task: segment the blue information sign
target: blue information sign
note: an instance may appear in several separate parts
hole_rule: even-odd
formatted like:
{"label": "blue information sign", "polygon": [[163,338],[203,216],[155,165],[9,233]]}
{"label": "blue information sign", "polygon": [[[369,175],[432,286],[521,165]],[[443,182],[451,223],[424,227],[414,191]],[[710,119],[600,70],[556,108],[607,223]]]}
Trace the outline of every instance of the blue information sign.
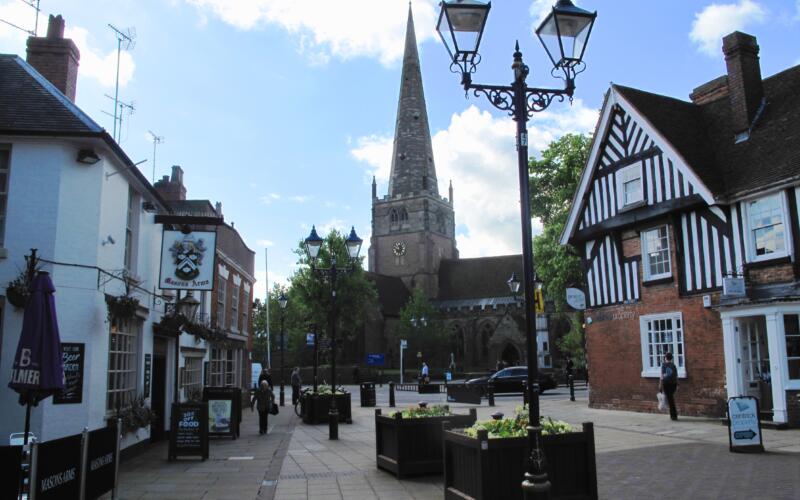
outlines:
{"label": "blue information sign", "polygon": [[385,355],[382,353],[371,353],[367,354],[366,363],[368,366],[384,366],[385,362]]}

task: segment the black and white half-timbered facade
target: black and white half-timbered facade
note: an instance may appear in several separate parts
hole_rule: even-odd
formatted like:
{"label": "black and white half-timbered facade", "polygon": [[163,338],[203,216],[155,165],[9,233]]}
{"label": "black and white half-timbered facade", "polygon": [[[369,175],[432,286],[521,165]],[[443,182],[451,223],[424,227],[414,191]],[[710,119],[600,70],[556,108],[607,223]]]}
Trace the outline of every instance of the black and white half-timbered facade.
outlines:
{"label": "black and white half-timbered facade", "polygon": [[672,352],[679,369],[678,407],[683,414],[722,415],[727,397],[750,394],[759,398],[765,418],[800,427],[800,268],[797,255],[800,248],[800,65],[762,80],[755,37],[737,31],[722,40],[728,74],[695,88],[689,102],[613,84],[606,95],[590,153],[561,242],[572,245],[583,258],[587,297],[587,351],[592,383],[590,405],[653,411],[661,362],[666,352]]}

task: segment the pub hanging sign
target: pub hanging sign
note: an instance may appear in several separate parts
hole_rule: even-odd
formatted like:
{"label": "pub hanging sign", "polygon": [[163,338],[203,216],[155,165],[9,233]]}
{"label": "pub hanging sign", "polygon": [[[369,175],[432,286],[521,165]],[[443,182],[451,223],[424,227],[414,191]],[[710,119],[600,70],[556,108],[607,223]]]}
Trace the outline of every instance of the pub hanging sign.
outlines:
{"label": "pub hanging sign", "polygon": [[163,289],[184,290],[212,290],[215,264],[216,238],[216,231],[193,231],[186,233],[176,230],[163,230],[159,287]]}

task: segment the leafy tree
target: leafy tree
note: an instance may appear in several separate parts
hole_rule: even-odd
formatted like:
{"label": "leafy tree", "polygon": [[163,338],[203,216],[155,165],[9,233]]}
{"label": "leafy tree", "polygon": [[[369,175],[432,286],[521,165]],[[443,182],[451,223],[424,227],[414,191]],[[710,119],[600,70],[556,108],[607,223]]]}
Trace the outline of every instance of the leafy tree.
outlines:
{"label": "leafy tree", "polygon": [[[531,198],[531,216],[540,218],[544,227],[543,233],[534,238],[534,252],[537,276],[544,284],[544,294],[553,300],[556,312],[551,320],[561,320],[568,310],[566,302],[566,288],[583,282],[583,273],[580,259],[570,247],[560,245],[560,240],[583,169],[588,159],[591,139],[588,135],[568,134],[551,143],[542,153],[540,160],[532,159],[529,163]],[[582,321],[582,315],[570,316],[571,330],[557,343],[562,351],[571,355],[576,364],[580,366],[585,358]]]}
{"label": "leafy tree", "polygon": [[[377,307],[377,292],[373,282],[367,279],[360,260],[356,262],[351,273],[339,272],[336,281],[336,293],[335,300],[331,292],[330,277],[327,273],[323,276],[311,271],[302,240],[295,251],[298,256],[298,269],[290,280],[290,286],[287,293],[290,303],[287,320],[291,333],[290,349],[307,351],[310,362],[311,349],[305,349],[305,334],[312,325],[317,325],[319,334],[326,332],[330,335],[330,318],[335,312],[336,322],[337,355],[341,357],[342,353],[350,353],[353,360],[354,354],[358,354],[358,340],[363,331],[368,314]],[[330,269],[335,257],[336,267],[342,271],[349,266],[349,257],[344,243],[345,237],[333,229],[326,237],[323,245],[319,252],[316,265],[321,269]],[[327,353],[320,352],[320,363]]]}
{"label": "leafy tree", "polygon": [[[446,367],[449,359],[449,341],[437,309],[429,302],[421,288],[415,288],[409,300],[401,311],[399,324],[394,333],[397,338],[393,339],[395,344],[399,338],[408,340],[408,351],[410,359],[415,359],[416,353],[421,351],[423,360],[431,367]],[[409,359],[405,366],[413,367],[416,362]]]}

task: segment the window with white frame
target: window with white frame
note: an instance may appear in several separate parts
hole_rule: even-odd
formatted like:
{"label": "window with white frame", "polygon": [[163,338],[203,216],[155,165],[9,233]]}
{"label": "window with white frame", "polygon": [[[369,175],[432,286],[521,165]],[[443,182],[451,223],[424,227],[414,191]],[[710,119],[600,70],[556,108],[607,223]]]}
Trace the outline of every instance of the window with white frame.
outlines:
{"label": "window with white frame", "polygon": [[196,356],[185,356],[181,383],[183,390],[184,398],[190,400],[202,391],[202,367],[203,357],[195,355]]}
{"label": "window with white frame", "polygon": [[130,274],[135,274],[136,270],[137,247],[138,237],[139,201],[139,197],[133,188],[129,186],[128,195],[125,236],[124,263],[124,267]]}
{"label": "window with white frame", "polygon": [[234,282],[231,293],[231,330],[238,330],[239,328],[238,322],[239,318],[239,295],[240,287]]}
{"label": "window with white frame", "polygon": [[644,273],[644,281],[666,278],[671,276],[671,267],[669,243],[669,235],[668,226],[664,225],[659,227],[643,231],[641,234],[642,258]]}
{"label": "window with white frame", "polygon": [[764,260],[788,255],[788,233],[786,229],[786,218],[785,201],[783,193],[776,193],[743,203],[746,212],[747,232],[746,236],[750,261]]}
{"label": "window with white frame", "polygon": [[642,169],[640,164],[635,164],[619,169],[616,174],[617,186],[617,195],[620,203],[619,208],[623,208],[643,201]]}
{"label": "window with white frame", "polygon": [[789,380],[800,380],[800,315],[796,314],[784,314],[784,330],[786,347],[787,363],[787,372]]}
{"label": "window with white frame", "polygon": [[241,308],[241,314],[240,331],[242,334],[246,334],[248,330],[248,317],[249,301],[249,297],[247,293],[245,293],[245,300]]}
{"label": "window with white frame", "polygon": [[1,146],[0,147],[0,247],[4,246],[4,241],[6,222],[7,209],[8,191],[10,160],[10,150]]}
{"label": "window with white frame", "polygon": [[223,329],[226,329],[226,325],[225,321],[226,315],[226,292],[227,280],[220,275],[218,281],[216,317],[217,319],[217,326]]}
{"label": "window with white frame", "polygon": [[211,358],[209,366],[209,385],[214,386],[239,386],[239,374],[241,351],[236,349],[211,348]]}
{"label": "window with white frame", "polygon": [[640,324],[642,363],[643,367],[642,376],[653,377],[659,377],[661,373],[661,366],[664,360],[664,355],[669,352],[674,356],[673,362],[678,369],[678,376],[686,377],[685,366],[684,333],[681,312],[643,316],[640,317]]}
{"label": "window with white frame", "polygon": [[135,399],[137,390],[141,322],[136,319],[129,319],[123,320],[115,318],[111,322],[109,338],[109,352],[107,396],[107,403],[106,407],[108,411],[115,411],[126,407]]}

